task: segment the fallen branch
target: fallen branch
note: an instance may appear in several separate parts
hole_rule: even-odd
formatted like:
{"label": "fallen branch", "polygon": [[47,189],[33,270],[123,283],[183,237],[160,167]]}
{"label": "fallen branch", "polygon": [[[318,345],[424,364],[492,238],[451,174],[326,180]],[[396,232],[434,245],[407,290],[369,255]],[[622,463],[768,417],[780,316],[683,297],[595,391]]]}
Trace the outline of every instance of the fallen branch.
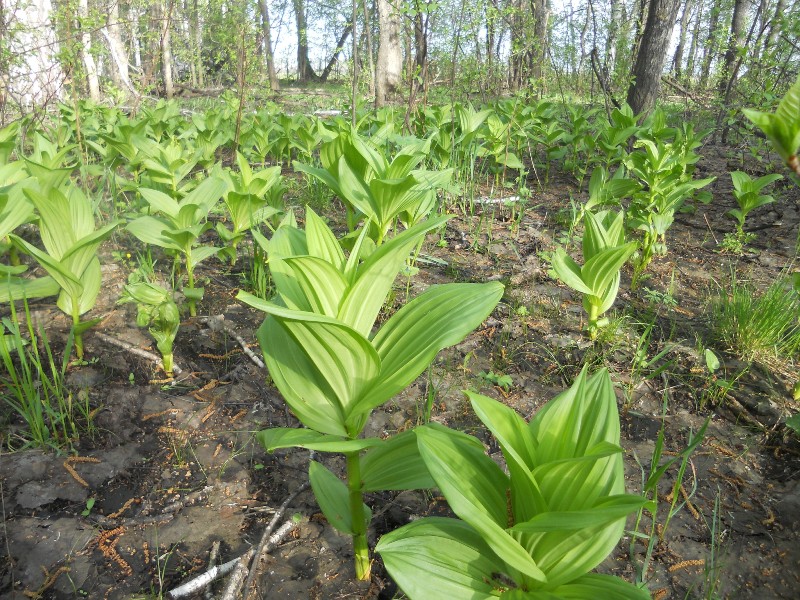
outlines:
{"label": "fallen branch", "polygon": [[[128,352],[142,358],[149,360],[149,361],[163,364],[162,358],[151,352],[142,349],[132,344],[100,332],[95,332],[92,334],[105,342],[127,351]],[[176,376],[180,375],[182,371],[175,363],[173,366],[173,374]]]}
{"label": "fallen branch", "polygon": [[255,364],[262,369],[266,368],[263,362],[249,347],[247,341],[236,332],[225,320],[223,315],[216,315],[218,316],[203,317],[199,320],[204,324],[208,325],[210,329],[223,331],[237,341],[245,355]]}
{"label": "fallen branch", "polygon": [[244,583],[248,589],[252,582],[254,569],[249,566],[252,560],[254,567],[259,564],[263,555],[270,552],[297,527],[297,523],[291,519],[285,523],[273,534],[276,525],[290,504],[299,494],[308,489],[309,483],[305,482],[286,499],[278,509],[266,529],[257,549],[252,548],[239,557],[218,566],[214,566],[197,577],[168,592],[168,597],[174,600],[180,598],[196,594],[218,579],[235,569],[236,571],[227,585],[222,598],[235,598]]}
{"label": "fallen branch", "polygon": [[[287,521],[273,536],[272,534],[277,524],[283,516],[290,503],[300,494],[308,489],[310,486],[309,482],[305,482],[288,496],[276,511],[273,517],[263,533],[255,554],[255,558],[245,586],[245,597],[249,599],[251,595],[250,591],[258,568],[265,555],[272,551],[277,545],[296,525],[293,520]],[[290,524],[289,530],[283,530]]]}
{"label": "fallen branch", "polygon": [[168,596],[174,600],[197,593],[214,581],[232,571],[244,556],[242,556],[210,569],[199,576],[180,586],[168,592]]}

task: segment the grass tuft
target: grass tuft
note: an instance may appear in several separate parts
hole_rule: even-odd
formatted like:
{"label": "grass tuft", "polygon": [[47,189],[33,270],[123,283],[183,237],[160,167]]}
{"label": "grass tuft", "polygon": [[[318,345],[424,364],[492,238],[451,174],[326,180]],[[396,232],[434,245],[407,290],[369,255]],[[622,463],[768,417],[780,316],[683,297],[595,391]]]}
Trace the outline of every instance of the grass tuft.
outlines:
{"label": "grass tuft", "polygon": [[728,290],[720,288],[710,304],[711,325],[714,338],[725,345],[744,360],[770,363],[775,360],[790,361],[797,357],[800,347],[800,323],[797,318],[800,313],[800,298],[786,277],[780,277],[761,294],[752,282],[738,280],[734,273]]}

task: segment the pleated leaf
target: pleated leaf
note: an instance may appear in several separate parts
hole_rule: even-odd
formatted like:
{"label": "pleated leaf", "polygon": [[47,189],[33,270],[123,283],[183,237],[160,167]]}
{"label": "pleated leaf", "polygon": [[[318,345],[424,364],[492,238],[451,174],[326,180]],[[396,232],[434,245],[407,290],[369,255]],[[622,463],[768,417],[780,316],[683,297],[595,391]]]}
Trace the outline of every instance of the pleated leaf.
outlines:
{"label": "pleated leaf", "polygon": [[504,288],[498,281],[484,284],[448,284],[431,287],[403,307],[387,321],[373,339],[373,344],[379,355],[382,366],[380,377],[374,381],[365,397],[359,402],[360,410],[366,411],[378,406],[404,389],[427,367],[441,349],[459,343],[487,317],[495,307],[502,296]]}
{"label": "pleated leaf", "polygon": [[508,478],[493,461],[480,450],[462,443],[457,439],[444,432],[426,428],[417,428],[417,434],[420,451],[432,477],[446,498],[452,510],[463,520],[483,536],[486,543],[498,557],[510,567],[535,580],[546,582],[547,578],[526,550],[505,531],[509,520],[507,500]]}
{"label": "pleated leaf", "polygon": [[448,217],[440,217],[420,224],[396,236],[376,249],[362,265],[358,266],[354,281],[348,290],[340,306],[339,319],[363,335],[368,337],[397,275],[412,249],[425,234],[445,222]]}
{"label": "pleated leaf", "polygon": [[354,438],[358,431],[349,431],[346,427],[348,419],[363,391],[380,370],[380,359],[371,344],[362,336],[341,322],[316,314],[287,309],[240,291],[237,298],[269,314],[257,334],[271,376],[286,401],[305,425],[320,432]]}
{"label": "pleated leaf", "polygon": [[[346,534],[353,535],[353,524],[350,510],[348,489],[340,479],[317,461],[311,461],[309,468],[309,478],[313,492],[324,515],[331,525],[339,531]],[[364,512],[367,524],[371,519],[371,510],[364,504]]]}
{"label": "pleated leaf", "polygon": [[329,452],[355,452],[380,445],[383,441],[378,438],[347,439],[341,436],[328,435],[304,428],[273,428],[264,430],[256,434],[256,438],[269,453],[279,448],[300,447],[313,450]]}
{"label": "pleated leaf", "polygon": [[425,518],[410,523],[383,536],[376,547],[391,577],[411,600],[452,599],[489,600],[497,597],[492,582],[502,568],[502,562],[497,559],[480,534],[463,521],[443,518]]}

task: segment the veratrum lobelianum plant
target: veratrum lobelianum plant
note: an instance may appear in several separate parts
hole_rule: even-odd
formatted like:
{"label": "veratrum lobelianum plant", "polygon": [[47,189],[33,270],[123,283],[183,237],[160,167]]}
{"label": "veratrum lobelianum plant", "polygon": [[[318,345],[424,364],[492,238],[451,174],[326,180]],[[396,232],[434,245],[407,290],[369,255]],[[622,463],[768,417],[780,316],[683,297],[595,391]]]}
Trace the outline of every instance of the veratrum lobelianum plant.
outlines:
{"label": "veratrum lobelianum plant", "polygon": [[117,303],[137,303],[137,326],[142,327],[147,327],[156,342],[157,347],[162,357],[162,365],[165,372],[168,376],[172,374],[174,366],[173,359],[173,345],[180,326],[180,314],[171,291],[156,284],[145,282],[137,282],[125,286],[123,293]]}
{"label": "veratrum lobelianum plant", "polygon": [[257,437],[268,450],[297,446],[315,450],[344,453],[347,463],[347,485],[317,461],[310,464],[310,483],[324,515],[336,529],[353,537],[356,576],[361,579],[369,578],[370,562],[366,534],[370,514],[362,499],[365,491],[427,488],[433,484],[419,457],[416,444],[410,432],[386,440],[360,437],[372,410],[391,399],[421,374],[442,348],[459,342],[488,316],[502,296],[503,286],[496,282],[481,284],[449,284],[431,287],[391,316],[376,332],[374,326],[394,280],[413,248],[425,234],[445,223],[446,216],[426,221],[392,238],[362,261],[360,254],[367,234],[364,228],[348,258],[331,231],[314,212],[307,209],[305,231],[290,226],[280,227],[268,244],[268,261],[278,293],[272,302],[241,292],[236,297],[268,314],[257,334],[271,378],[296,416],[308,429],[275,428],[263,431]]}
{"label": "veratrum lobelianum plant", "polygon": [[619,419],[613,386],[605,369],[588,378],[585,367],[572,387],[545,405],[528,424],[511,408],[480,394],[466,392],[476,413],[499,443],[509,473],[500,468],[476,439],[441,428],[421,427],[415,430],[420,452],[429,471],[457,518],[424,517],[383,536],[376,547],[390,575],[410,599],[446,598],[456,600],[487,600],[497,597],[510,600],[634,600],[651,598],[648,592],[614,576],[589,573],[612,552],[623,534],[626,516],[652,504],[640,496],[625,494]]}
{"label": "veratrum lobelianum plant", "polygon": [[746,217],[752,210],[774,202],[774,198],[770,195],[761,194],[761,189],[783,178],[778,174],[771,174],[760,177],[754,180],[746,173],[739,171],[735,171],[730,173],[734,189],[734,195],[740,208],[730,210],[726,214],[732,216],[737,222],[737,232],[740,238],[744,238],[745,234],[743,229]]}
{"label": "veratrum lobelianum plant", "polygon": [[404,213],[417,214],[419,205],[426,205],[431,209],[430,197],[433,190],[446,186],[450,181],[452,170],[433,172],[416,169],[425,159],[429,151],[429,143],[419,143],[406,146],[390,161],[377,149],[355,131],[341,133],[334,139],[323,144],[319,153],[323,168],[318,168],[294,161],[295,169],[319,179],[348,205],[348,225],[354,230],[360,214],[366,218],[370,230],[369,235],[377,245],[381,244],[397,218]]}
{"label": "veratrum lobelianum plant", "polygon": [[585,212],[584,221],[585,229],[582,242],[584,265],[580,267],[560,246],[555,252],[552,259],[552,267],[559,279],[573,289],[583,294],[583,305],[588,315],[587,330],[592,340],[596,338],[599,329],[607,324],[608,320],[600,318],[614,304],[619,288],[621,267],[636,250],[637,242],[625,243],[624,212],[614,213],[604,211],[596,214]]}
{"label": "veratrum lobelianum plant", "polygon": [[[100,245],[121,222],[113,221],[96,230],[92,203],[77,186],[69,186],[60,190],[58,185],[42,184],[47,175],[42,175],[38,186],[24,187],[23,192],[34,206],[39,216],[38,224],[43,250],[14,234],[8,236],[19,249],[33,257],[56,283],[58,287],[57,305],[65,313],[71,317],[76,355],[79,359],[83,358],[83,332],[96,323],[95,319],[83,323],[80,317],[94,307],[101,285],[101,270],[97,252]],[[41,283],[42,287],[51,287],[51,279],[46,279]],[[55,180],[60,180],[62,174],[55,170],[52,176]],[[13,290],[7,290],[13,296]]]}
{"label": "veratrum lobelianum plant", "polygon": [[194,269],[202,261],[217,254],[220,249],[212,246],[197,245],[198,238],[212,226],[207,221],[208,214],[227,190],[227,183],[222,179],[211,177],[206,179],[179,201],[158,190],[143,188],[138,190],[158,216],[148,215],[142,216],[129,223],[127,227],[130,232],[143,242],[161,247],[183,257],[187,276],[187,284],[183,291],[188,301],[191,316],[196,316],[196,302],[202,299],[204,290],[195,286]]}

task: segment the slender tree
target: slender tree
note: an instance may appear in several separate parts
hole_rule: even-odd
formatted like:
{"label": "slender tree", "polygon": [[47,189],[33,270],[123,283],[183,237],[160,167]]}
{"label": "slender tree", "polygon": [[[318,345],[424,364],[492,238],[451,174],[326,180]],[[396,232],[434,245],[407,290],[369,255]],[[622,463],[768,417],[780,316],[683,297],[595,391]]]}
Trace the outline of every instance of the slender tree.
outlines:
{"label": "slender tree", "polygon": [[279,90],[279,84],[274,63],[274,58],[272,44],[270,17],[268,7],[267,0],[258,0],[261,18],[261,23],[263,39],[263,49],[265,62],[270,88],[273,92]]}
{"label": "slender tree", "polygon": [[680,22],[679,38],[673,58],[673,70],[674,74],[677,79],[682,79],[683,75],[683,71],[684,53],[685,53],[691,14],[694,7],[693,0],[686,0],[683,7]]}

